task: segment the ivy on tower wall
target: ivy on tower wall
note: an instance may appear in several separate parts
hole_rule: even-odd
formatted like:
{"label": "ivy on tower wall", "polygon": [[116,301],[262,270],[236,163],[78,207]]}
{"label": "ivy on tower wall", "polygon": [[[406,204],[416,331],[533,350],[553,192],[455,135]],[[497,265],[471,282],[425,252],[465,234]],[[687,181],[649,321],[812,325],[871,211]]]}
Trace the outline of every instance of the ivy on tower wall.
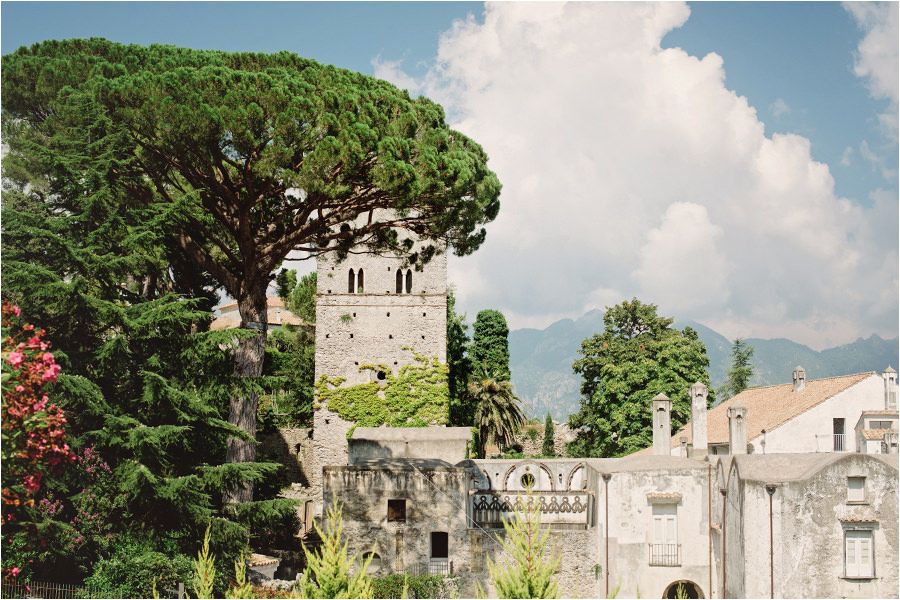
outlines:
{"label": "ivy on tower wall", "polygon": [[345,382],[345,378],[322,375],[316,384],[317,402],[356,426],[371,427],[386,425],[393,427],[421,427],[447,424],[449,415],[448,367],[437,358],[416,354],[412,349],[408,348],[413,354],[415,363],[400,367],[396,374],[386,365],[365,364],[359,367],[360,371],[370,371],[375,374],[384,373],[384,379],[347,387],[339,387]]}

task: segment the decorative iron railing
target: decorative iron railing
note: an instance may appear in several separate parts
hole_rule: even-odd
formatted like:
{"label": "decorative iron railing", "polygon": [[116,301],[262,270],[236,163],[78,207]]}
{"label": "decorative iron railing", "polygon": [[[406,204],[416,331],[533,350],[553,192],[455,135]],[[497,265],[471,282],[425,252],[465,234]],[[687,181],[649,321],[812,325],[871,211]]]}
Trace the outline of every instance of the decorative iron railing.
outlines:
{"label": "decorative iron railing", "polygon": [[648,558],[650,566],[680,566],[681,562],[681,544],[658,544],[650,543],[648,546]]}
{"label": "decorative iron railing", "polygon": [[501,528],[504,520],[511,520],[517,510],[526,510],[538,506],[540,510],[540,522],[545,524],[568,525],[589,525],[593,496],[588,492],[550,492],[533,491],[530,496],[524,492],[512,491],[486,491],[477,491],[472,498],[472,514],[475,522],[479,527],[494,528]]}
{"label": "decorative iron railing", "polygon": [[412,575],[436,575],[449,576],[453,575],[453,562],[448,559],[440,559],[432,558],[425,562],[419,562],[407,565],[403,572]]}
{"label": "decorative iron railing", "polygon": [[816,434],[816,452],[844,452],[848,451],[848,434]]}

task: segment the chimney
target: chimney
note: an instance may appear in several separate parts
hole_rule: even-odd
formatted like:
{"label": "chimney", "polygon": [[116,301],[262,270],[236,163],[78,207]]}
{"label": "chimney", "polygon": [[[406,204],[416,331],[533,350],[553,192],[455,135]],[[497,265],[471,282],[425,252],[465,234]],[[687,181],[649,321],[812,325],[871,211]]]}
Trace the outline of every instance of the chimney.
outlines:
{"label": "chimney", "polygon": [[797,366],[793,372],[793,391],[798,392],[802,391],[805,387],[806,383],[806,374],[805,369],[801,366]]}
{"label": "chimney", "polygon": [[690,387],[691,407],[691,425],[693,448],[695,453],[707,454],[708,449],[707,403],[708,393],[708,389],[706,385],[700,382],[696,382]]}
{"label": "chimney", "polygon": [[898,409],[897,398],[898,393],[897,382],[897,373],[893,368],[889,366],[882,375],[884,380],[885,392],[885,410],[894,411]]}
{"label": "chimney", "polygon": [[747,409],[742,406],[732,406],[727,411],[727,415],[729,423],[729,433],[730,453],[734,455],[747,453],[747,432],[746,415]]}
{"label": "chimney", "polygon": [[671,405],[671,401],[665,394],[661,393],[652,399],[653,421],[653,455],[671,456],[671,425],[670,421]]}

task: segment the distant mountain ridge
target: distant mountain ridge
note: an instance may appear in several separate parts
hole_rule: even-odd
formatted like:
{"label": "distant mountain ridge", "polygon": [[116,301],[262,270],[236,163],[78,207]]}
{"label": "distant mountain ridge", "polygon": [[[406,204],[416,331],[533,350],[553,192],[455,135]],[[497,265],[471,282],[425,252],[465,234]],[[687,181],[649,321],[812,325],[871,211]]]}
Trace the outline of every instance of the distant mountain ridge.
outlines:
{"label": "distant mountain ridge", "polygon": [[[581,343],[586,338],[603,331],[603,312],[595,309],[576,319],[562,319],[541,330],[529,328],[510,331],[509,339],[512,382],[529,416],[541,418],[549,412],[557,421],[564,421],[579,408],[581,379],[572,372],[572,363],[577,359]],[[791,382],[793,367],[802,365],[810,379],[868,371],[881,371],[890,365],[898,368],[899,361],[898,338],[885,340],[875,335],[819,352],[789,339],[771,339],[747,338],[746,342],[754,348],[752,386]],[[694,321],[676,321],[674,325],[680,329],[689,326],[695,329],[706,346],[710,359],[710,375],[713,386],[718,388],[725,382],[730,364],[731,341],[712,329]]]}

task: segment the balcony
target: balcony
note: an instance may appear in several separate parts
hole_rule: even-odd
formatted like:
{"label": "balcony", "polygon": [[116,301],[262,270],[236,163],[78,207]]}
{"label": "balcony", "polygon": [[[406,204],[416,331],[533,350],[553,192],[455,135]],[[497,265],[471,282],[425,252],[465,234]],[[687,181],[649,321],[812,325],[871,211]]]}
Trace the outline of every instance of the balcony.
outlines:
{"label": "balcony", "polygon": [[648,546],[648,558],[650,566],[681,566],[681,544],[658,544],[650,543]]}
{"label": "balcony", "polygon": [[516,509],[523,510],[536,504],[540,507],[540,522],[556,528],[585,528],[590,525],[593,502],[593,494],[584,491],[576,492],[533,491],[531,496],[519,491],[499,491],[486,490],[475,492],[472,497],[472,515],[477,526],[484,528],[502,528],[503,521],[513,519]]}
{"label": "balcony", "polygon": [[849,442],[847,434],[819,434],[815,436],[816,438],[816,452],[844,452],[848,451],[848,446]]}

